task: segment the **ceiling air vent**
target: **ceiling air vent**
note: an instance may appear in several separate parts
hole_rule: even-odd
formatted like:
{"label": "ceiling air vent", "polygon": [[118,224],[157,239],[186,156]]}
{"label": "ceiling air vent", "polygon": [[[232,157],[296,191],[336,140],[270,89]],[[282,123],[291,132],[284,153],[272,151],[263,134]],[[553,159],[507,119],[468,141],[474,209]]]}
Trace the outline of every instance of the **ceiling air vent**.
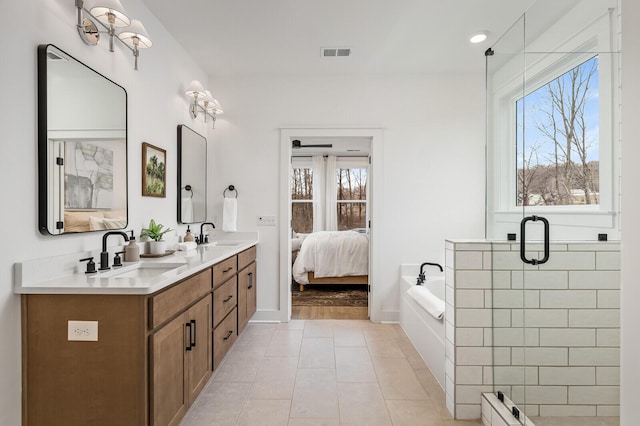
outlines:
{"label": "ceiling air vent", "polygon": [[321,56],[326,58],[329,57],[347,57],[351,55],[351,48],[335,47],[324,47],[322,48],[321,49]]}

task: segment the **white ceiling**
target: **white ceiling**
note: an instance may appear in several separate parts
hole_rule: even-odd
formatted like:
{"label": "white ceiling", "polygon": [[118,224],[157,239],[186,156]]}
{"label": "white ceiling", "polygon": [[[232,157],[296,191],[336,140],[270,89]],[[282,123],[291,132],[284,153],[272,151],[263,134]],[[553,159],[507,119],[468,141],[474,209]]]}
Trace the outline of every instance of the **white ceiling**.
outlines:
{"label": "white ceiling", "polygon": [[[203,68],[212,76],[263,74],[396,73],[435,73],[484,72],[483,52],[521,16],[535,0],[276,0],[144,0],[148,7]],[[353,55],[348,58],[320,58],[320,47],[351,47]],[[468,41],[469,35],[478,30],[487,30],[491,33],[485,44],[473,45]],[[568,0],[555,0],[560,3]]]}

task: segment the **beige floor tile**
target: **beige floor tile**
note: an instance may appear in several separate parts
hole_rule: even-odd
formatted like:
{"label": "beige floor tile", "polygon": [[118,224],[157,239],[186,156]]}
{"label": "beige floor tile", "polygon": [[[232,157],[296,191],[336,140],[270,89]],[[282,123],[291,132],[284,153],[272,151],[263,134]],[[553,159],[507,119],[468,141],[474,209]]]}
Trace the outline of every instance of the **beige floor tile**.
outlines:
{"label": "beige floor tile", "polygon": [[367,334],[365,331],[365,337],[367,346],[371,355],[371,356],[390,357],[405,357],[404,353],[401,348],[397,345],[397,341],[395,337],[388,335],[388,333],[379,333]]}
{"label": "beige floor tile", "polygon": [[357,346],[366,346],[366,342],[361,327],[357,326],[351,327],[334,327],[333,334],[334,332],[334,338],[335,346],[338,347],[346,346],[350,347]]}
{"label": "beige floor tile", "polygon": [[363,347],[335,347],[337,382],[377,382],[377,377],[367,348]]}
{"label": "beige floor tile", "polygon": [[430,410],[431,405],[425,401],[415,400],[387,400],[386,403],[388,409],[394,426],[441,426],[442,420]]}
{"label": "beige floor tile", "polygon": [[289,421],[288,426],[340,426],[340,421],[336,418],[290,418]]}
{"label": "beige floor tile", "polygon": [[254,400],[248,399],[245,403],[243,408],[238,418],[237,426],[254,426],[258,425],[265,426],[287,426],[291,400]]}
{"label": "beige floor tile", "polygon": [[382,357],[372,357],[372,361],[385,399],[428,399],[427,395],[406,358]]}
{"label": "beige floor tile", "polygon": [[385,405],[381,390],[377,383],[338,383],[338,398],[339,404],[341,425],[353,425],[382,426],[391,425],[391,421]]}
{"label": "beige floor tile", "polygon": [[333,326],[338,321],[334,320],[306,320],[304,330],[304,337],[333,337]]}
{"label": "beige floor tile", "polygon": [[183,426],[230,426],[235,425],[244,405],[244,401],[232,401],[210,400],[204,397],[204,401],[192,406],[180,424]]}
{"label": "beige floor tile", "polygon": [[422,369],[414,369],[415,374],[421,384],[423,388],[431,398],[436,399],[440,399],[444,402],[444,390],[437,381],[428,368]]}
{"label": "beige floor tile", "polygon": [[202,397],[206,396],[209,397],[211,401],[243,401],[246,399],[251,387],[251,383],[231,383],[210,381],[201,393],[200,397],[196,401],[197,405]]}
{"label": "beige floor tile", "polygon": [[298,356],[303,334],[303,330],[276,330],[265,354],[265,356]]}
{"label": "beige floor tile", "polygon": [[284,323],[280,323],[277,325],[277,329],[288,329],[303,330],[305,326],[305,320],[299,320],[293,319],[288,322]]}
{"label": "beige floor tile", "polygon": [[332,369],[298,369],[295,385],[291,409],[290,417],[300,417],[321,418],[326,417],[335,418],[339,417],[337,394],[336,372]]}
{"label": "beige floor tile", "polygon": [[214,372],[213,379],[214,382],[235,382],[250,383],[254,381],[260,366],[262,358],[244,359],[233,358],[230,353],[228,355]]}
{"label": "beige floor tile", "polygon": [[249,392],[248,399],[291,399],[293,392],[297,370],[298,359],[295,357],[266,357],[263,361]]}
{"label": "beige floor tile", "polygon": [[302,369],[317,368],[334,369],[335,367],[334,342],[332,337],[307,337],[305,336],[302,341],[298,367]]}

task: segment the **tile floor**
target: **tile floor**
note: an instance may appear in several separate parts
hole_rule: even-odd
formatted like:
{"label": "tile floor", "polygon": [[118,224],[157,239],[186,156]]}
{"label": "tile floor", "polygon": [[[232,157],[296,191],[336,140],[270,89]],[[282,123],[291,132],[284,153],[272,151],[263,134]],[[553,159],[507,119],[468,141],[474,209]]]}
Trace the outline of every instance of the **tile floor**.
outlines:
{"label": "tile floor", "polygon": [[210,425],[280,425],[299,426],[322,425],[390,425],[433,426],[481,425],[481,421],[454,421],[445,408],[443,392],[400,327],[392,324],[374,324],[365,320],[293,320],[282,324],[250,324],[227,355],[182,422],[183,426]]}

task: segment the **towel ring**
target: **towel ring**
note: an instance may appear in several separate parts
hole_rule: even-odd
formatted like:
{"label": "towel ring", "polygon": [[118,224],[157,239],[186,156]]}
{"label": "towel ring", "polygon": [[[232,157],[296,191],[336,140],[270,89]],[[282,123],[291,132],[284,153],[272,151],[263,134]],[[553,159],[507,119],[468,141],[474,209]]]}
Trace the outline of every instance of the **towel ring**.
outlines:
{"label": "towel ring", "polygon": [[184,187],[180,189],[183,189],[190,192],[190,198],[193,198],[193,191],[191,185],[187,185]]}
{"label": "towel ring", "polygon": [[226,192],[229,191],[234,191],[235,193],[235,197],[233,198],[237,198],[238,196],[238,192],[234,185],[229,185],[223,192],[223,198],[226,198]]}

